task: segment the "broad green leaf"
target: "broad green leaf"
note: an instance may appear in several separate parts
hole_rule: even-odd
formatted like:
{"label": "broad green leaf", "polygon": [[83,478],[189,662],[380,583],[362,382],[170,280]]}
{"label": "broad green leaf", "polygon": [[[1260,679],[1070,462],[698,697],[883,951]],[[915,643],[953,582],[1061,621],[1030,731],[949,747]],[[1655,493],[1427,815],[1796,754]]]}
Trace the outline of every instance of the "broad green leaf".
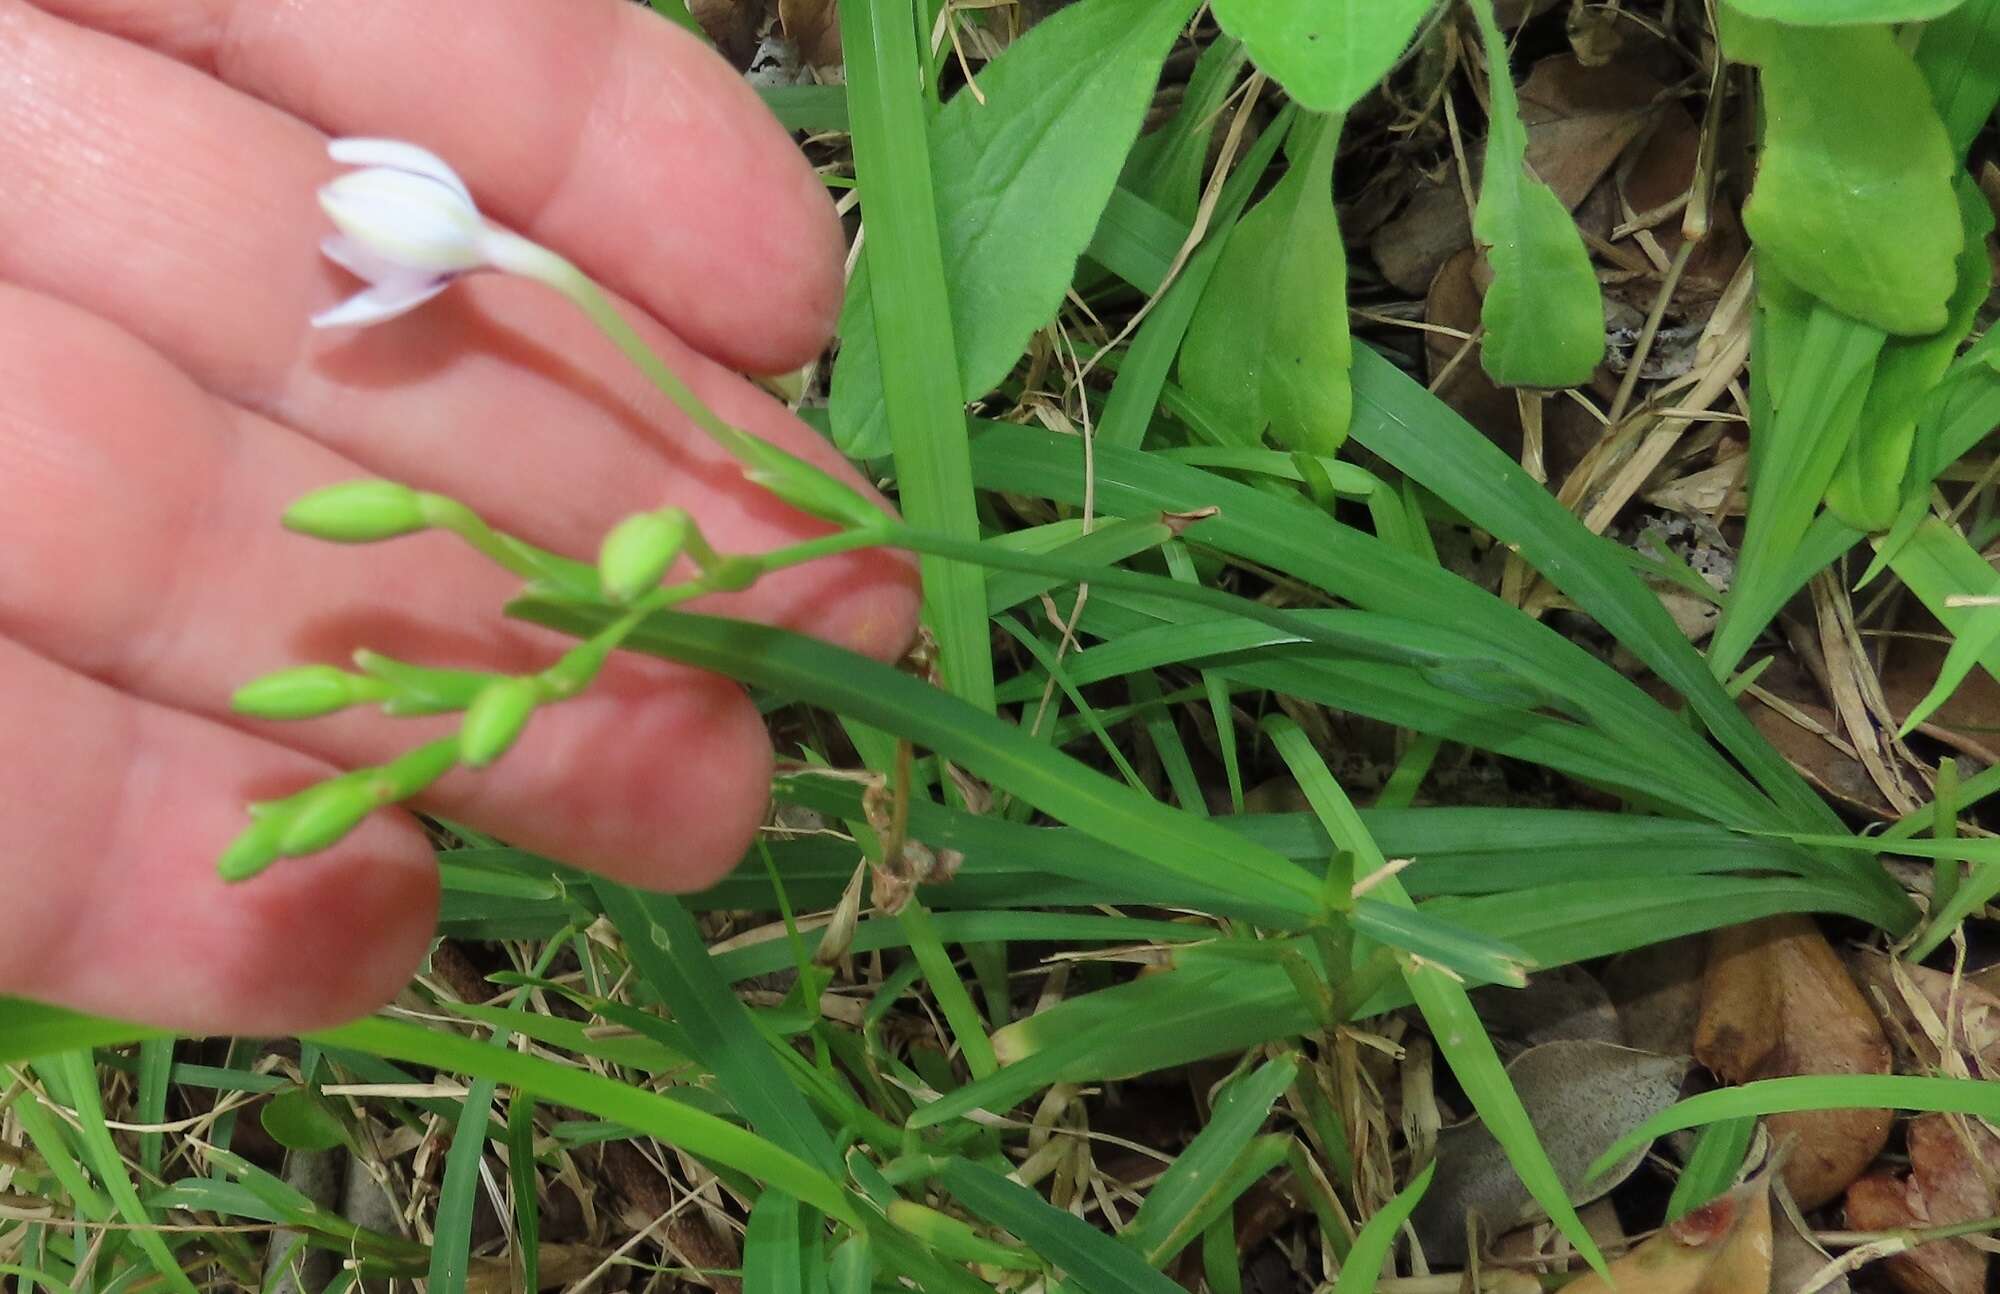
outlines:
{"label": "broad green leaf", "polygon": [[1561,200],[1526,168],[1527,133],[1520,116],[1508,60],[1508,48],[1493,13],[1492,0],[1474,0],[1473,11],[1480,24],[1489,69],[1490,119],[1479,198],[1472,221],[1475,238],[1486,247],[1493,278],[1482,305],[1481,322],[1486,331],[1481,363],[1493,380],[1503,385],[1553,389],[1577,385],[1589,379],[1604,354],[1606,342],[1601,293],[1582,238]]}
{"label": "broad green leaf", "polygon": [[1944,327],[1965,232],[1951,182],[1958,165],[1926,83],[1889,28],[1879,26],[1797,27],[1759,20],[1725,7],[1718,25],[1728,57],[1760,67],[1765,109],[1764,151],[1743,218],[1764,270],[1782,276],[1835,309],[1889,333],[1926,335]]}
{"label": "broad green leaf", "polygon": [[1986,240],[1996,224],[1993,209],[1968,175],[1961,174],[1954,186],[1966,239],[1957,260],[1957,283],[1948,305],[1948,321],[1939,332],[1923,337],[1890,339],[1879,355],[1856,430],[1826,496],[1826,505],[1842,522],[1858,530],[1877,533],[1891,528],[1910,493],[1928,493],[1928,481],[1909,489],[1917,422],[1927,394],[1945,374],[1957,349],[1974,326],[1977,311],[1989,294],[1994,274]]}
{"label": "broad green leaf", "polygon": [[1930,87],[1955,158],[1963,158],[1974,136],[1987,124],[2000,97],[2000,0],[1970,0],[1922,29],[1915,60]]}
{"label": "broad green leaf", "polygon": [[1346,257],[1330,195],[1339,121],[1303,121],[1295,130],[1308,136],[1281,182],[1236,224],[1186,335],[1178,372],[1190,396],[1222,415],[1227,434],[1237,443],[1256,446],[1267,423],[1279,445],[1318,455],[1333,455],[1344,441],[1351,414],[1350,366],[1353,359],[1346,304]]}
{"label": "broad green leaf", "polygon": [[[1098,442],[1136,449],[1145,439],[1166,388],[1168,375],[1228,245],[1227,233],[1233,230],[1257,183],[1298,114],[1296,108],[1288,105],[1245,151],[1245,155],[1224,184],[1211,219],[1211,231],[1186,262],[1178,276],[1156,300],[1128,349],[1118,356],[1118,376],[1100,419],[1097,434]],[[1158,249],[1170,257],[1174,249],[1162,247]]]}
{"label": "broad green leaf", "polygon": [[[1194,0],[1083,0],[1041,23],[978,73],[979,95],[960,91],[939,113],[929,132],[930,168],[961,390],[968,400],[993,388],[1020,356],[1031,334],[1054,314],[1097,225],[1149,106],[1168,47],[1194,7]],[[832,410],[835,441],[851,457],[874,457],[890,448],[871,288],[880,241],[871,237],[851,285],[840,329],[844,347],[833,375]]]}
{"label": "broad green leaf", "polygon": [[1245,45],[1258,67],[1280,84],[1301,107],[1318,112],[1343,112],[1370,91],[1392,69],[1436,0],[1214,0],[1211,7],[1220,26]]}
{"label": "broad green leaf", "polygon": [[1725,8],[1753,17],[1792,25],[1813,26],[1898,23],[1936,18],[1960,6],[1965,0],[1723,0]]}
{"label": "broad green leaf", "polygon": [[323,1151],[342,1145],[346,1140],[346,1129],[338,1117],[317,1094],[307,1089],[293,1088],[275,1095],[261,1106],[259,1116],[263,1128],[280,1145],[290,1150]]}
{"label": "broad green leaf", "polygon": [[1388,1204],[1369,1219],[1357,1236],[1339,1272],[1333,1294],[1373,1294],[1383,1273],[1383,1268],[1397,1234],[1413,1212],[1431,1183],[1437,1166],[1434,1160]]}

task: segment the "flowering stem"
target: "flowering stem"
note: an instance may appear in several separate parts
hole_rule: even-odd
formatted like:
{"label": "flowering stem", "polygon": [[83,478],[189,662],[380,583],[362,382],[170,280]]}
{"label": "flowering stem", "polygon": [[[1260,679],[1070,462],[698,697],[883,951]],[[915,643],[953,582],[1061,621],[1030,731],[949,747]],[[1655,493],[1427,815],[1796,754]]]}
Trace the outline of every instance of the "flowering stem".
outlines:
{"label": "flowering stem", "polygon": [[540,254],[532,275],[570,299],[690,421],[738,460],[749,477],[796,507],[828,520],[859,527],[884,516],[882,510],[858,492],[812,464],[734,426],[712,411],[646,342],[618,310],[605,292],[586,273],[555,253],[535,247]]}
{"label": "flowering stem", "polygon": [[587,565],[534,546],[497,531],[467,506],[446,496],[427,493],[420,496],[425,519],[434,526],[451,533],[506,570],[526,580],[570,593],[595,592],[596,580],[594,569]]}

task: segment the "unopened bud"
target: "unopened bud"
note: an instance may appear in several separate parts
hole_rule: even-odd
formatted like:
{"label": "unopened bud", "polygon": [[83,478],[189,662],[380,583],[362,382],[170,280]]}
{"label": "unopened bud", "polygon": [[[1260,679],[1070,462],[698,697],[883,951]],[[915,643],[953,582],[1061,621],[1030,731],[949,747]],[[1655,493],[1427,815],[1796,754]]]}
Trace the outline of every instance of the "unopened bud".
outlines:
{"label": "unopened bud", "polygon": [[467,710],[459,735],[459,757],[468,767],[481,768],[493,763],[512,746],[542,698],[540,686],[531,678],[513,677],[497,680],[483,689]]}
{"label": "unopened bud", "polygon": [[399,483],[383,480],[356,480],[318,489],[295,502],[284,514],[283,525],[294,531],[333,542],[354,543],[372,542],[428,529],[419,492]]}
{"label": "unopened bud", "polygon": [[217,873],[224,882],[244,881],[263,870],[279,858],[278,838],[283,825],[282,819],[260,810],[268,810],[269,805],[256,805],[252,811],[252,821],[231,843],[217,860]]}
{"label": "unopened bud", "polygon": [[251,681],[235,693],[230,704],[237,713],[262,719],[304,719],[332,713],[355,704],[377,699],[385,692],[378,681],[360,678],[329,665],[317,664],[282,670]]}
{"label": "unopened bud", "polygon": [[292,798],[288,811],[273,817],[278,826],[277,845],[281,856],[298,856],[318,852],[340,841],[382,803],[365,779],[354,775],[348,775],[322,783]]}
{"label": "unopened bud", "polygon": [[606,597],[617,603],[627,603],[658,585],[685,545],[689,518],[677,508],[629,515],[608,533],[600,549],[598,568],[600,584]]}

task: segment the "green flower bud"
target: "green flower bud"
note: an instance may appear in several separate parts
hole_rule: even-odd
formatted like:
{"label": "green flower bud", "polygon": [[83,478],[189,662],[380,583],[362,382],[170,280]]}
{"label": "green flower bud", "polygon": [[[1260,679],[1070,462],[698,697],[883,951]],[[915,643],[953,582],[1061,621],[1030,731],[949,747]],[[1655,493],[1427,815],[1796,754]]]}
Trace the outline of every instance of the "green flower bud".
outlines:
{"label": "green flower bud", "polygon": [[469,767],[482,768],[494,762],[514,743],[542,698],[541,689],[533,678],[516,677],[497,680],[480,692],[466,712],[459,736],[459,758]]}
{"label": "green flower bud", "polygon": [[332,666],[315,664],[278,671],[247,683],[232,696],[231,706],[237,713],[264,719],[304,719],[332,713],[354,704],[379,699],[385,692],[377,681],[358,678]]}
{"label": "green flower bud", "polygon": [[417,796],[455,767],[460,760],[459,740],[455,737],[445,737],[411,750],[375,771],[373,783],[379,802],[401,802]]}
{"label": "green flower bud", "polygon": [[267,819],[276,826],[276,842],[279,854],[288,857],[310,854],[328,848],[343,838],[383,802],[365,778],[351,774],[324,782],[292,798],[287,811]]}
{"label": "green flower bud", "polygon": [[357,480],[325,487],[298,500],[284,513],[283,524],[293,531],[334,542],[359,543],[388,539],[428,528],[420,493],[402,484],[385,480]]}
{"label": "green flower bud", "polygon": [[270,805],[252,805],[253,821],[231,843],[217,860],[217,873],[223,881],[232,883],[248,879],[265,869],[280,856],[277,842],[283,820],[261,810],[269,810]]}
{"label": "green flower bud", "polygon": [[627,603],[658,585],[685,545],[688,528],[688,516],[678,508],[632,515],[624,519],[608,533],[601,546],[598,564],[599,581],[606,597],[617,603]]}

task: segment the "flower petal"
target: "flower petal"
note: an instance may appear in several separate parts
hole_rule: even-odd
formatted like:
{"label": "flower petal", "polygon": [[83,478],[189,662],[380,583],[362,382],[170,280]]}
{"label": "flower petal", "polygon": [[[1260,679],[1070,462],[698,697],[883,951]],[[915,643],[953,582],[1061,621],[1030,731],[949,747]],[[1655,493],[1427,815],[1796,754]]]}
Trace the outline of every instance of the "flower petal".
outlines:
{"label": "flower petal", "polygon": [[434,153],[406,141],[378,138],[347,137],[329,141],[328,152],[331,159],[348,165],[365,167],[381,166],[425,176],[454,190],[468,206],[475,205],[472,195],[453,169]]}
{"label": "flower petal", "polygon": [[327,328],[370,325],[394,318],[415,308],[444,290],[453,277],[447,275],[420,282],[393,282],[374,285],[311,317],[310,322],[314,328]]}
{"label": "flower petal", "polygon": [[428,177],[381,167],[344,174],[319,189],[319,204],[343,235],[361,244],[382,260],[427,272],[447,272],[469,269],[484,263],[480,241],[486,227],[474,207],[459,201],[452,191]]}
{"label": "flower petal", "polygon": [[391,280],[409,273],[406,269],[378,255],[364,244],[343,234],[336,233],[324,236],[319,245],[323,255],[351,274],[372,284]]}

